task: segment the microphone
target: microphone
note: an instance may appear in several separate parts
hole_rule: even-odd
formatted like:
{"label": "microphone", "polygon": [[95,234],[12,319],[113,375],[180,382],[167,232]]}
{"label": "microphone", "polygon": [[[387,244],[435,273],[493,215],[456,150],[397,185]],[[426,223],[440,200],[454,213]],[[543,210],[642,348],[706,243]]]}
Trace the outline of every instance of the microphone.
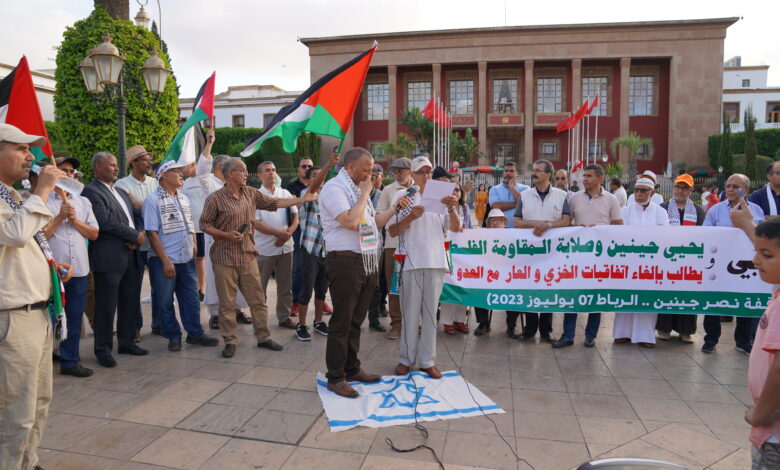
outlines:
{"label": "microphone", "polygon": [[[412,185],[414,186],[408,187],[404,196],[401,197],[412,197],[416,194],[417,190],[416,186]],[[400,203],[395,207],[395,212],[400,212],[401,208]],[[399,200],[400,202],[400,197]]]}

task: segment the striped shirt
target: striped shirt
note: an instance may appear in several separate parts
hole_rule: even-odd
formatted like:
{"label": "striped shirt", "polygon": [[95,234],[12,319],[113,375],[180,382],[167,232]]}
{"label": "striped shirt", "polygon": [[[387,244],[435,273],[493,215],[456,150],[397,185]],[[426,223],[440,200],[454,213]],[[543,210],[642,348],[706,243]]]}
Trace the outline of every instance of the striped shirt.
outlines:
{"label": "striped shirt", "polygon": [[308,253],[320,257],[325,257],[326,253],[322,225],[319,216],[319,204],[315,201],[303,203],[299,212],[301,236],[300,242],[301,246]]}
{"label": "striped shirt", "polygon": [[258,253],[255,247],[253,234],[254,232],[252,223],[255,218],[256,210],[276,211],[277,207],[277,199],[263,195],[258,189],[247,186],[240,187],[239,198],[233,197],[232,190],[227,185],[207,197],[200,221],[200,227],[205,232],[207,228],[212,227],[225,232],[237,231],[245,223],[248,227],[240,244],[226,239],[216,238],[210,250],[210,256],[213,263],[226,266],[244,266],[255,259]]}

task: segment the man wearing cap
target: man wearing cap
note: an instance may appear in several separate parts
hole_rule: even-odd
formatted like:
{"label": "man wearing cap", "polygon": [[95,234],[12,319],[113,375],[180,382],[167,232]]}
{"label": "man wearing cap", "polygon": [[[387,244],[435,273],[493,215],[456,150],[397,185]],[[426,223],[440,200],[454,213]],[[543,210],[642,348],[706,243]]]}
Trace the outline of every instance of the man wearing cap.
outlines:
{"label": "man wearing cap", "polygon": [[[650,179],[653,182],[654,190],[657,185],[657,177],[655,173],[649,170],[645,170],[642,174],[637,176],[637,179],[646,178]],[[663,198],[661,194],[655,192],[651,198],[651,202],[659,205],[663,202]],[[628,206],[634,203],[634,196],[633,194],[629,196],[625,205]]]}
{"label": "man wearing cap", "polygon": [[[533,188],[520,194],[514,213],[514,228],[533,228],[533,234],[538,237],[543,236],[549,229],[559,227],[567,227],[571,224],[570,210],[566,192],[560,189],[552,187],[551,182],[555,168],[550,161],[542,159],[535,162],[532,168],[532,176]],[[521,340],[532,340],[538,330],[542,339],[551,342],[552,322],[552,313],[525,313],[526,323],[524,331],[517,338]]]}
{"label": "man wearing cap", "polygon": [[[47,143],[44,137],[26,134],[10,124],[0,124],[0,223],[0,284],[3,288],[3,294],[0,298],[0,378],[2,385],[0,396],[0,467],[11,469],[34,469],[38,461],[37,451],[46,423],[49,405],[52,397],[52,352],[53,328],[48,309],[49,300],[52,294],[52,285],[48,260],[54,260],[42,230],[53,218],[45,203],[57,180],[66,174],[52,165],[43,167],[39,174],[38,185],[24,202],[11,185],[28,177],[34,157],[30,151],[31,146],[39,147]],[[56,271],[67,269],[68,275],[61,275],[63,281],[68,282],[71,266],[61,262]]]}
{"label": "man wearing cap", "polygon": [[[728,178],[725,185],[725,199],[711,207],[706,214],[703,226],[716,226],[733,227],[731,212],[741,210],[739,203],[741,190],[742,198],[746,199],[750,189],[750,180],[746,175],[735,173]],[[753,318],[745,317],[737,317],[734,335],[737,351],[747,354],[751,353],[754,333],[753,327],[754,325]],[[704,344],[701,350],[705,353],[713,353],[719,341],[721,333],[720,316],[716,315],[705,315],[703,322],[705,333]],[[747,205],[752,214],[756,225],[764,221],[764,213],[760,206],[748,201]]]}
{"label": "man wearing cap", "polygon": [[[477,327],[474,332],[475,337],[483,335],[491,330],[490,325],[490,310],[485,308],[475,307],[475,316],[477,323]],[[495,229],[501,229],[506,228],[507,219],[503,212],[499,209],[491,209],[488,214],[485,222],[486,228]],[[507,326],[507,335],[516,339],[517,335],[514,333],[519,312],[511,311],[506,311],[507,316],[506,320]],[[510,336],[511,332],[513,336]]]}
{"label": "man wearing cap", "polygon": [[[622,209],[623,220],[625,225],[640,225],[644,226],[663,225],[669,225],[669,218],[667,211],[651,201],[654,190],[655,183],[648,178],[640,178],[634,185],[635,202]],[[656,342],[654,332],[657,317],[657,313],[615,313],[613,329],[614,342],[618,344],[625,343],[637,343],[644,348],[653,348]]]}
{"label": "man wearing cap", "polygon": [[[115,187],[124,190],[132,201],[133,209],[140,214],[143,202],[158,188],[158,180],[151,176],[151,171],[153,155],[141,145],[135,145],[126,151],[126,161],[131,170],[130,174],[116,181]],[[149,248],[151,248],[147,239],[139,248],[139,255],[143,265],[138,279],[139,289],[143,282],[144,269],[148,264]],[[154,302],[152,302],[152,333],[161,335],[161,327],[158,309]],[[143,323],[140,304],[136,314],[136,341],[140,341],[140,330]]]}
{"label": "man wearing cap", "polygon": [[[693,203],[690,199],[694,184],[692,176],[688,174],[684,174],[677,177],[674,182],[673,193],[673,198],[661,204],[661,208],[667,211],[670,226],[700,226],[704,223],[706,212],[700,205]],[[657,336],[660,340],[670,340],[672,329],[678,333],[681,341],[685,343],[693,343],[692,335],[697,331],[697,315],[689,314],[659,314],[656,324]]]}
{"label": "man wearing cap", "polygon": [[[384,188],[376,207],[377,212],[384,212],[391,208],[391,201],[400,190],[405,192],[414,184],[411,175],[411,159],[404,157],[399,157],[389,164],[389,168],[396,180]],[[402,314],[398,295],[388,292],[388,306],[390,321],[390,329],[387,334],[388,339],[400,339],[402,323]],[[393,256],[398,247],[398,238],[386,234],[384,242],[383,261],[386,284],[389,292],[393,276],[395,262]]]}
{"label": "man wearing cap", "polygon": [[518,173],[516,164],[513,161],[504,163],[503,182],[492,187],[489,192],[489,204],[491,208],[499,209],[503,211],[507,219],[507,227],[512,229],[514,221],[514,212],[521,192],[530,188],[523,184],[517,182]]}
{"label": "man wearing cap", "polygon": [[144,226],[151,245],[148,263],[150,271],[150,280],[155,289],[152,291],[153,303],[158,305],[163,336],[169,340],[168,351],[177,351],[181,350],[181,330],[175,315],[173,298],[175,293],[182,323],[188,334],[185,342],[204,346],[217,346],[218,339],[205,335],[200,323],[200,303],[198,297],[197,276],[194,259],[196,252],[195,230],[193,225],[189,199],[180,190],[183,184],[183,169],[173,160],[161,164],[157,171],[160,187],[144,201],[142,208]]}
{"label": "man wearing cap", "polygon": [[95,289],[94,337],[94,351],[99,363],[104,367],[115,367],[117,364],[112,355],[113,344],[114,316],[117,315],[116,334],[119,354],[145,355],[149,352],[137,346],[134,341],[140,307],[141,280],[143,265],[138,249],[146,240],[140,213],[134,210],[133,202],[125,191],[115,187],[114,182],[119,172],[116,158],[108,152],[98,152],[92,158],[94,180],[85,187],[82,195],[91,201],[94,214],[100,228],[98,238],[89,244],[90,267],[93,273]]}
{"label": "man wearing cap", "polygon": [[[64,284],[66,297],[67,337],[59,346],[60,360],[60,374],[78,377],[90,377],[94,371],[80,365],[79,350],[82,322],[86,304],[89,268],[89,259],[86,240],[95,241],[99,233],[99,226],[93,212],[91,202],[85,197],[64,192],[59,194],[54,191],[49,194],[46,205],[52,214],[57,214],[44,231],[56,260],[67,261],[72,267],[72,278]],[[56,159],[57,167],[71,178],[76,178],[79,161],[72,157]]]}
{"label": "man wearing cap", "polygon": [[[584,189],[576,192],[569,201],[574,225],[589,227],[596,225],[623,225],[622,215],[617,198],[602,187],[605,174],[603,166],[596,164],[586,165],[583,171],[583,183]],[[564,331],[559,340],[553,343],[553,348],[560,348],[573,345],[573,341],[576,329],[577,313],[566,313],[563,324]],[[584,346],[589,348],[595,346],[595,339],[600,325],[601,313],[589,313],[585,331],[586,336]]]}
{"label": "man wearing cap", "polygon": [[768,183],[760,190],[753,192],[750,196],[749,201],[761,207],[767,220],[778,216],[780,208],[780,162],[775,161],[768,165],[765,172]]}
{"label": "man wearing cap", "polygon": [[[397,217],[388,222],[389,235],[400,236],[399,253],[406,256],[401,263],[399,289],[402,308],[405,314],[400,345],[400,360],[395,370],[396,375],[407,375],[414,365],[418,364],[421,370],[435,380],[443,376],[435,365],[436,353],[436,311],[443,284],[443,279],[448,263],[444,244],[447,230],[457,232],[460,228],[460,219],[455,209],[458,199],[453,195],[446,196],[440,201],[447,207],[447,215],[425,210],[420,202],[428,181],[432,176],[432,163],[425,157],[417,157],[412,162],[412,179],[419,190],[412,198],[411,204],[400,212]],[[397,193],[390,206],[398,204],[404,193]]]}
{"label": "man wearing cap", "polygon": [[380,231],[394,214],[394,207],[382,212],[377,212],[370,203],[369,198],[373,186],[370,179],[374,161],[369,151],[356,146],[343,155],[343,167],[338,174],[324,185],[320,205],[320,213],[327,252],[326,259],[326,272],[334,305],[334,311],[328,326],[329,330],[326,351],[328,389],[343,397],[355,398],[360,394],[346,382],[355,381],[368,383],[380,381],[380,376],[368,373],[361,368],[358,356],[360,344],[360,333],[377,280],[381,256]]}

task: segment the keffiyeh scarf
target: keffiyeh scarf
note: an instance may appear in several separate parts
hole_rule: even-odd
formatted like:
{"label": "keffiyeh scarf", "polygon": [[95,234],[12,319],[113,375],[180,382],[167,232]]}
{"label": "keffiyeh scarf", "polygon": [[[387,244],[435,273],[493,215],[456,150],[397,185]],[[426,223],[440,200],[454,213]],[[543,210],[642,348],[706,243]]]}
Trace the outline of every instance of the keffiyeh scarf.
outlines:
{"label": "keffiyeh scarf", "polygon": [[[381,256],[381,246],[380,234],[375,221],[375,216],[376,212],[370,201],[368,201],[361,221],[358,228],[359,240],[365,274],[370,275],[378,272]],[[348,175],[346,169],[342,168],[338,173],[337,177],[342,184],[347,190],[347,198],[352,208],[356,205],[361,193],[361,191]]]}
{"label": "keffiyeh scarf", "polygon": [[684,214],[682,222],[680,220],[679,210],[675,199],[670,199],[667,210],[669,219],[669,224],[671,225],[696,226],[698,221],[696,209],[694,204],[689,198],[686,202],[686,205],[684,210]]}
{"label": "keffiyeh scarf", "polygon": [[[176,197],[182,210],[180,212],[173,197],[159,185],[157,192],[158,204],[162,223],[160,232],[164,234],[168,234],[186,230],[189,233],[195,233],[189,202],[183,195],[180,190],[176,192]],[[182,221],[182,211],[184,217]]]}

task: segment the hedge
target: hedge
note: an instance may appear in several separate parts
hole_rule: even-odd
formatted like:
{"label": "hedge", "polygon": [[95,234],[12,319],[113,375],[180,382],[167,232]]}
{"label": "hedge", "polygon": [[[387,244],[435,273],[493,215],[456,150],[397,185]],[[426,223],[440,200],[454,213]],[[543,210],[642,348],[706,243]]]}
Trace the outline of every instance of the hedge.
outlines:
{"label": "hedge", "polygon": [[[260,163],[267,160],[274,162],[278,169],[289,168],[294,168],[301,157],[311,157],[316,164],[319,160],[321,141],[319,136],[305,132],[299,137],[297,149],[291,154],[284,152],[281,139],[277,137],[267,140],[255,154],[244,159],[251,172]],[[238,157],[248,143],[263,132],[263,128],[219,127],[215,129],[215,142],[211,154],[225,154]]]}
{"label": "hedge", "polygon": [[[780,129],[760,129],[755,131],[755,137],[758,155],[765,155],[777,158],[780,151]],[[710,161],[711,168],[715,169],[719,166],[718,157],[720,149],[722,134],[709,135],[708,142],[708,147],[707,151]],[[731,146],[733,154],[744,154],[745,140],[745,132],[730,133]],[[764,167],[761,171],[759,174],[763,174]]]}

